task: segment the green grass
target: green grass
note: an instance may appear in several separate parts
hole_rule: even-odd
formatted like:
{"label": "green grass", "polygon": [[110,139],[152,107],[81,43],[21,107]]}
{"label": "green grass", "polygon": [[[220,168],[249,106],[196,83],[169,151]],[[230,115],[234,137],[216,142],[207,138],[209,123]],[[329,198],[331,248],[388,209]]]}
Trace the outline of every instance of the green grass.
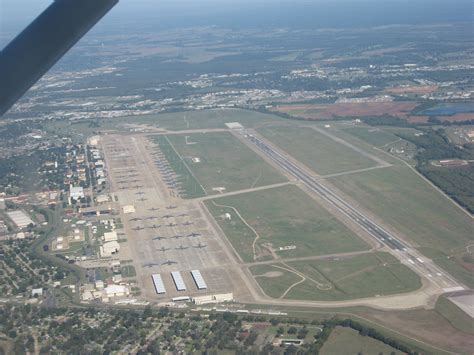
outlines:
{"label": "green grass", "polygon": [[[292,285],[297,282],[301,280],[301,277],[291,272],[283,270],[279,268],[268,265],[263,266],[258,266],[249,268],[251,272],[255,277],[255,278],[265,293],[267,295],[274,298],[278,298]],[[280,273],[280,276],[274,278],[265,276],[257,276],[259,275],[263,275],[268,272],[276,272]],[[274,264],[278,266],[284,267],[283,265],[279,264]]]}
{"label": "green grass", "polygon": [[390,143],[395,141],[399,138],[393,134],[387,132],[379,128],[369,127],[363,126],[365,127],[356,127],[346,128],[342,130],[374,146],[379,147]]}
{"label": "green grass", "polygon": [[166,136],[156,136],[151,138],[159,145],[160,149],[165,156],[170,165],[171,169],[178,175],[178,179],[177,179],[184,191],[183,198],[193,198],[205,196],[205,192],[202,187],[193,175],[182,158],[178,155],[174,148],[169,141]]}
{"label": "green grass", "polygon": [[321,349],[320,354],[323,355],[346,355],[353,354],[376,355],[383,354],[388,355],[393,353],[396,354],[403,354],[395,349],[377,340],[366,336],[362,336],[355,330],[348,328],[336,327],[332,332],[329,338]]}
{"label": "green grass", "polygon": [[[260,237],[257,243],[258,249],[263,250],[262,244],[271,244],[274,249],[290,245],[295,245],[297,249],[285,251],[276,251],[282,257],[292,257],[322,255],[364,250],[368,250],[368,245],[355,235],[346,227],[312,199],[304,192],[296,186],[285,186],[283,187],[249,193],[228,197],[213,199],[216,204],[234,207],[251,226],[256,230]],[[219,217],[229,209],[227,208],[212,208],[212,201],[207,201],[206,203],[238,253],[243,257],[249,250],[248,243],[254,239],[244,235],[249,232],[248,227],[244,228],[236,227],[231,229],[228,222]],[[243,235],[246,240],[244,253],[240,248],[239,240]]]}
{"label": "green grass", "polygon": [[435,310],[457,329],[469,334],[474,334],[474,320],[456,305],[444,296],[440,296],[435,306]]}
{"label": "green grass", "polygon": [[[279,264],[272,264],[291,268],[304,275],[306,280],[289,291],[285,299],[324,301],[346,300],[410,292],[419,289],[422,285],[419,277],[407,267],[403,265],[394,257],[387,253],[378,252],[341,259],[311,260],[288,262],[286,266]],[[250,269],[256,280],[268,296],[279,297],[292,285],[302,279],[293,273],[279,269],[270,265],[260,265]],[[266,273],[275,271],[281,272],[281,276],[271,277],[261,276]]]}
{"label": "green grass", "polygon": [[423,247],[418,250],[437,264],[444,270],[453,275],[469,287],[474,288],[474,276],[472,272],[468,269],[464,268],[461,263],[459,258],[448,255],[442,250],[434,248],[427,247]]}
{"label": "green grass", "polygon": [[[205,190],[207,194],[219,193],[212,188],[220,187],[224,187],[227,192],[284,182],[288,180],[281,175],[281,174],[231,134],[226,132],[212,133],[192,134],[187,136],[187,140],[197,144],[186,144],[186,135],[168,135],[167,137],[179,154],[186,162],[186,163]],[[191,159],[197,157],[202,161],[196,164]]]}
{"label": "green grass", "polygon": [[[252,243],[255,239],[256,235],[238,216],[232,208],[224,208],[216,206],[213,201],[205,201],[207,208],[217,221],[227,237],[244,262],[250,262],[254,260],[253,255]],[[231,221],[225,220],[221,217],[228,212],[231,216]]]}
{"label": "green grass", "polygon": [[433,188],[414,172],[406,167],[393,167],[389,168],[332,178],[329,180],[365,208],[373,212],[384,220],[388,224],[392,225],[422,247],[431,247],[448,252],[455,249],[463,248],[474,240],[473,225],[471,219],[456,207],[446,198]]}
{"label": "green grass", "polygon": [[83,120],[72,123],[66,120],[49,122],[44,127],[49,133],[61,136],[65,135],[69,135],[74,131],[74,137],[78,140],[105,131],[130,131],[129,125],[147,125],[153,128],[162,128],[174,131],[190,129],[211,128],[226,128],[225,123],[237,121],[248,127],[255,127],[261,124],[287,122],[286,120],[274,115],[266,114],[253,111],[236,109],[216,109],[214,110],[207,110],[134,116],[119,117],[112,120],[108,119],[90,120]]}
{"label": "green grass", "polygon": [[120,269],[120,271],[123,277],[129,278],[130,277],[135,277],[136,275],[136,271],[133,265],[125,265],[127,266],[122,266]]}
{"label": "green grass", "polygon": [[317,173],[321,175],[333,174],[348,171],[372,167],[376,165],[374,161],[343,145],[326,136],[306,127],[274,127],[270,128],[262,128],[257,131],[285,151]]}
{"label": "green grass", "polygon": [[344,259],[321,260],[315,261],[294,262],[287,264],[319,283],[331,285],[331,290],[322,290],[316,287],[315,283],[308,279],[304,283],[294,288],[286,298],[316,300],[339,300],[370,297],[378,295],[388,295],[413,291],[421,287],[421,281],[419,277],[390,254],[386,253],[373,253]]}

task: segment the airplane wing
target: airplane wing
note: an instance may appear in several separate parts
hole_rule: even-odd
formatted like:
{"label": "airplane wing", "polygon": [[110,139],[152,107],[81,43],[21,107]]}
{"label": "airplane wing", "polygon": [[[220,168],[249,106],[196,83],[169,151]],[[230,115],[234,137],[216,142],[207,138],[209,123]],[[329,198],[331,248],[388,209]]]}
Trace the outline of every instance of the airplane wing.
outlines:
{"label": "airplane wing", "polygon": [[0,117],[4,114],[62,57],[113,7],[117,4],[119,0],[55,0],[51,5],[8,45],[0,53]]}

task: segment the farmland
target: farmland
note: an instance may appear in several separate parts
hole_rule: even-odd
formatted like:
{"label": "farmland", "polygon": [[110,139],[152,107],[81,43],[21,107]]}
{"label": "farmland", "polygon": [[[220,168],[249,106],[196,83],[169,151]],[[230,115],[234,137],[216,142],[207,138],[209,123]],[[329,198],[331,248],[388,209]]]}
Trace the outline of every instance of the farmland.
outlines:
{"label": "farmland", "polygon": [[[278,255],[290,257],[321,255],[365,250],[369,247],[365,243],[296,186],[286,186],[264,191],[258,191],[234,196],[215,199],[206,203],[239,254],[248,254],[248,245],[243,252],[239,246],[241,242],[237,242],[242,234],[249,233],[248,226],[244,228],[235,223],[234,218],[229,222],[219,217],[231,210],[237,211],[246,223],[253,228],[258,235],[255,253],[256,258],[271,255],[270,249]],[[279,248],[292,245],[296,247],[292,250],[279,251]]]}
{"label": "farmland", "polygon": [[263,128],[258,131],[265,137],[313,170],[320,175],[332,174],[336,173],[373,167],[377,164],[372,160],[318,132],[311,129],[299,127],[276,127],[272,128]]}
{"label": "farmland", "polygon": [[355,117],[378,116],[390,115],[402,118],[406,118],[409,116],[409,112],[417,106],[417,102],[405,101],[401,101],[399,102],[375,102],[353,103],[318,104],[293,105],[279,106],[275,107],[275,111],[289,114],[311,120],[325,120],[346,117],[350,118]]}
{"label": "farmland", "polygon": [[285,182],[286,180],[282,175],[229,133],[206,133],[186,135],[167,135],[168,139],[186,163],[205,190],[207,194],[218,193],[218,188],[225,192],[239,190]]}

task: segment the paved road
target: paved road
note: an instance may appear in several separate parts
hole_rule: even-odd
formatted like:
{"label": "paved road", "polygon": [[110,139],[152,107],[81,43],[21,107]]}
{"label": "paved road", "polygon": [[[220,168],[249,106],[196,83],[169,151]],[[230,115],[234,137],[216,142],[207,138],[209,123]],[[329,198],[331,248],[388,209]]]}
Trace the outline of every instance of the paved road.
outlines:
{"label": "paved road", "polygon": [[413,248],[404,241],[397,237],[370,218],[360,210],[348,203],[335,192],[324,185],[300,167],[291,159],[277,149],[264,139],[254,133],[245,130],[241,132],[243,137],[259,151],[270,159],[278,166],[304,184],[309,190],[328,202],[340,212],[357,224],[371,236],[381,243],[389,247],[394,255],[398,257],[402,262],[421,276],[433,283],[445,292],[456,290],[460,290],[464,288],[459,282]]}

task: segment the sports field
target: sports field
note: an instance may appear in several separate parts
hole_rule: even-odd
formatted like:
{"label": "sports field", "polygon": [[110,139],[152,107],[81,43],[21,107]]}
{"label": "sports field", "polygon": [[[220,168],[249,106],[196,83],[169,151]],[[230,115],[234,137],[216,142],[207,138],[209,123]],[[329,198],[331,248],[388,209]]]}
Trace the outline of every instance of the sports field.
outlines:
{"label": "sports field", "polygon": [[374,355],[385,354],[390,355],[394,354],[399,355],[403,353],[377,340],[366,336],[362,336],[356,331],[350,328],[336,327],[332,332],[330,336],[322,348],[320,352],[321,355],[328,355],[359,354]]}
{"label": "sports field", "polygon": [[212,133],[201,133],[186,135],[167,135],[168,139],[193,173],[207,194],[220,193],[216,189],[223,188],[222,192],[234,191],[268,185],[285,182],[286,178],[231,134],[226,132]]}
{"label": "sports field", "polygon": [[[253,229],[254,239],[258,237],[255,250],[255,257],[268,256],[272,254],[268,252],[269,248],[280,257],[293,257],[331,254],[365,250],[369,248],[367,244],[354,234],[345,226],[296,186],[286,186],[277,188],[221,198],[217,198],[212,201],[206,201],[206,204],[242,258],[251,251],[246,241],[244,249],[241,248],[241,237]],[[224,220],[221,216],[233,210],[235,214],[231,221]],[[287,246],[295,246],[295,249],[282,251],[277,249]],[[239,228],[239,219],[248,224],[245,228]],[[234,216],[238,213],[241,217]]]}
{"label": "sports field", "polygon": [[[263,275],[256,278],[262,289],[280,297],[286,292],[285,298],[292,299],[334,301],[386,295],[415,291],[421,287],[421,282],[418,276],[388,253],[377,252],[354,256],[341,259],[337,258],[327,260],[301,261],[288,262],[283,266],[295,272],[293,278],[294,282],[304,281],[295,285],[291,290],[285,289],[282,293],[278,294],[284,285],[288,285],[289,281],[288,271],[280,277],[269,274],[274,277],[265,277],[265,274],[256,274],[256,269],[250,269],[254,275]],[[277,265],[272,266],[275,271],[281,271]]]}
{"label": "sports field", "polygon": [[367,168],[375,166],[376,162],[318,132],[306,127],[273,127],[269,128],[265,127],[257,131],[276,145],[320,175],[325,175]]}

